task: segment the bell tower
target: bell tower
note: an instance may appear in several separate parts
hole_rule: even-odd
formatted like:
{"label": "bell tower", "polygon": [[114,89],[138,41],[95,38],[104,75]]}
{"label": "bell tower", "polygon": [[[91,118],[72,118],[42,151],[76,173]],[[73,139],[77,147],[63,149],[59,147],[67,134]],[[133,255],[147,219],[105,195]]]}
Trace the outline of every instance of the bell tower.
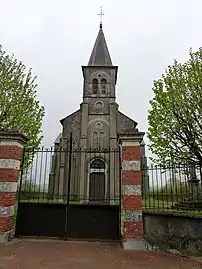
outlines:
{"label": "bell tower", "polygon": [[88,148],[98,144],[104,147],[116,147],[117,131],[117,120],[118,106],[116,103],[116,91],[115,89],[117,78],[118,67],[113,65],[103,31],[102,23],[101,21],[98,34],[87,66],[82,66],[83,75],[84,79],[83,84],[83,101],[81,104],[81,117],[82,121],[81,126],[81,146]]}
{"label": "bell tower", "polygon": [[93,49],[87,66],[82,66],[83,75],[84,79],[83,92],[83,102],[90,102],[89,98],[106,98],[110,99],[110,102],[115,102],[115,88],[117,77],[117,72],[118,68],[117,66],[113,66],[103,31],[102,24],[100,24],[100,27]]}
{"label": "bell tower", "polygon": [[[104,176],[106,180],[110,178],[117,178],[119,177],[114,175],[119,173],[118,166],[112,167],[114,163],[118,163],[119,159],[119,154],[114,154],[114,150],[118,147],[117,139],[118,123],[118,106],[116,103],[116,93],[115,89],[117,78],[118,67],[113,65],[105,38],[101,20],[98,34],[87,66],[82,66],[84,80],[83,85],[83,101],[81,104],[81,135],[80,144],[82,148],[93,150],[94,157],[99,155],[99,163],[103,162],[106,168]],[[81,174],[80,178],[85,178],[84,183],[80,183],[80,193],[82,193],[85,188],[85,181],[89,182],[87,177],[85,179],[86,170],[85,166],[86,160],[81,156]],[[108,194],[112,198],[116,187],[112,181],[109,186]],[[89,161],[93,161],[92,156],[88,156]],[[109,181],[105,181],[105,186],[109,185]],[[103,154],[108,150],[108,156]],[[90,175],[89,180],[91,180]],[[101,182],[101,180],[97,182]]]}

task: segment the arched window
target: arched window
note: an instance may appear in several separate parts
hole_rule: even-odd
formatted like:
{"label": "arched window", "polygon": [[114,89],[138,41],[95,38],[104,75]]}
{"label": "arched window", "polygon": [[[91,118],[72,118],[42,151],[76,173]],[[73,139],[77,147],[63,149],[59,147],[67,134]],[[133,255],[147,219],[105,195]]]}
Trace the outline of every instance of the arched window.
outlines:
{"label": "arched window", "polygon": [[96,112],[98,113],[102,113],[103,111],[103,103],[102,102],[98,102],[95,104],[96,108]]}
{"label": "arched window", "polygon": [[103,160],[99,158],[95,158],[97,159],[93,159],[90,164],[88,178],[88,183],[87,187],[88,189],[87,191],[88,195],[88,199],[90,203],[104,203],[106,202],[107,186],[107,166]]}
{"label": "arched window", "polygon": [[90,163],[90,168],[93,169],[105,169],[105,162],[103,160],[99,159],[94,159],[96,160],[92,161],[91,165]]}
{"label": "arched window", "polygon": [[92,139],[92,146],[95,148],[99,147],[98,146],[98,133],[97,132],[93,132]]}
{"label": "arched window", "polygon": [[102,80],[101,78],[101,82],[102,94],[105,94],[106,92],[107,85],[107,81],[104,77]]}
{"label": "arched window", "polygon": [[105,133],[104,132],[100,132],[99,135],[99,144],[102,149],[104,147],[104,143]]}
{"label": "arched window", "polygon": [[92,81],[93,94],[97,94],[98,88],[98,81],[95,77]]}
{"label": "arched window", "polygon": [[100,135],[100,139],[103,139],[105,137],[105,133],[104,132],[100,132],[99,137]]}

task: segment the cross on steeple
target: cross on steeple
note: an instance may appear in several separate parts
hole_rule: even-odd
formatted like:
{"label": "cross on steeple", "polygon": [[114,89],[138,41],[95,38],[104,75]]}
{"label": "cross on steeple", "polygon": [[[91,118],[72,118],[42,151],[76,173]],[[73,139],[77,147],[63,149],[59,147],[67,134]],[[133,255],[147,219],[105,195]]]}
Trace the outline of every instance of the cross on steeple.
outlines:
{"label": "cross on steeple", "polygon": [[100,8],[100,13],[96,15],[99,15],[100,17],[100,28],[102,28],[102,18],[104,15],[102,8],[102,5]]}

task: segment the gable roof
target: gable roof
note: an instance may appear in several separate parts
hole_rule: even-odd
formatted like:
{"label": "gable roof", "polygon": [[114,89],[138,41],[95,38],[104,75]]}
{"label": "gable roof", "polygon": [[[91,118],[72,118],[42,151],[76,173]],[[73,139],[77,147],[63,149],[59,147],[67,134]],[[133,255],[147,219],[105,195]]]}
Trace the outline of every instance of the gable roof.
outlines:
{"label": "gable roof", "polygon": [[60,122],[63,126],[64,119],[65,120],[69,118],[79,112],[80,112],[80,109],[79,109],[74,112],[65,117],[60,120]]}

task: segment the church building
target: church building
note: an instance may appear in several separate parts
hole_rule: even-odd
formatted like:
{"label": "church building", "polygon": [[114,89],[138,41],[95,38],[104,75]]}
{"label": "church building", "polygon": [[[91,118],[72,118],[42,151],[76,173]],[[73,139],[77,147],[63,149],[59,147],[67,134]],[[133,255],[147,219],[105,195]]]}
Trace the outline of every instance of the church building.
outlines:
{"label": "church building", "polygon": [[[51,171],[49,182],[49,193],[54,196],[59,196],[64,197],[67,193],[67,184],[69,172],[69,158],[72,158],[71,167],[71,180],[70,195],[76,199],[83,197],[83,201],[102,200],[114,200],[119,197],[120,179],[120,161],[118,137],[119,134],[130,133],[134,136],[138,135],[137,122],[121,112],[116,101],[116,90],[118,67],[113,65],[104,34],[102,24],[100,24],[99,31],[87,65],[82,67],[83,79],[83,100],[78,110],[62,119],[61,118],[62,132],[55,141],[55,152],[52,158]],[[65,150],[70,134],[72,134],[73,140],[72,156],[65,156]],[[142,141],[141,151],[142,163],[146,165],[145,148],[144,141]],[[64,149],[61,154],[61,148]]]}

